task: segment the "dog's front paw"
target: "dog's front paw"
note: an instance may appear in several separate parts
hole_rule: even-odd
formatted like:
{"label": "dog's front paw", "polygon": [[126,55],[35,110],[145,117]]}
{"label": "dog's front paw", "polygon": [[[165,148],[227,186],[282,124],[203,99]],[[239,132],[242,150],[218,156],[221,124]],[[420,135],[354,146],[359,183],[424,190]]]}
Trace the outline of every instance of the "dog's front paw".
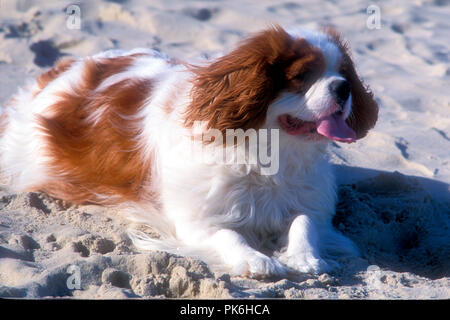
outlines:
{"label": "dog's front paw", "polygon": [[318,274],[326,272],[330,272],[332,268],[329,264],[319,257],[318,257],[309,251],[298,253],[294,255],[284,255],[280,257],[280,261],[284,263],[289,268],[299,272],[305,273],[309,273]]}
{"label": "dog's front paw", "polygon": [[257,252],[252,252],[246,256],[241,259],[237,264],[233,266],[234,272],[251,278],[264,278],[276,276],[282,276],[286,274],[286,270],[285,266],[276,259],[267,256],[261,253]]}

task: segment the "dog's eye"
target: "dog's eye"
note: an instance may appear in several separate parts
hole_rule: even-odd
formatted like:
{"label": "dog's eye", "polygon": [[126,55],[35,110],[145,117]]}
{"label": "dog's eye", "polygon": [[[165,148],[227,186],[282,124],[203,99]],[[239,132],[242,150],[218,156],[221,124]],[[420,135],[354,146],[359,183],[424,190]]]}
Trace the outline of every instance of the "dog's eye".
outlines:
{"label": "dog's eye", "polygon": [[304,74],[298,74],[291,79],[289,87],[291,91],[301,94],[304,94],[312,84],[312,79]]}
{"label": "dog's eye", "polygon": [[297,74],[293,77],[295,78],[293,79],[302,80],[306,78],[305,72],[302,72]]}
{"label": "dog's eye", "polygon": [[314,72],[313,74],[312,70],[303,70],[295,74],[295,76],[291,78],[297,80],[298,80],[303,82],[308,81],[312,78],[313,78]]}

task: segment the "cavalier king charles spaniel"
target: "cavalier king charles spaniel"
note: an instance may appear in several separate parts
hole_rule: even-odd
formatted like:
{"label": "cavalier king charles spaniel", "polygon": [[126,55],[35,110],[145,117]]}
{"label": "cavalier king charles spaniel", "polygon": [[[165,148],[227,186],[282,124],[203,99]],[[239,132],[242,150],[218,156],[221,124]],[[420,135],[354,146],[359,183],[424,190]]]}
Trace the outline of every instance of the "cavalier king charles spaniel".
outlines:
{"label": "cavalier king charles spaniel", "polygon": [[371,92],[358,77],[347,46],[336,31],[330,28],[321,31],[285,30],[279,26],[273,26],[244,40],[233,51],[214,60],[195,65],[169,58],[153,50],[139,49],[127,51],[112,50],[82,59],[64,59],[14,96],[2,110],[0,121],[0,166],[2,175],[16,191],[41,191],[70,202],[121,206],[126,216],[154,228],[161,236],[155,239],[135,228],[129,232],[135,246],[143,250],[161,250],[199,258],[232,274],[254,277],[283,276],[290,272],[313,273],[328,272],[338,265],[339,257],[358,255],[358,247],[331,226],[336,202],[335,178],[326,156],[327,145],[332,141],[351,143],[366,136],[377,120],[378,107]]}

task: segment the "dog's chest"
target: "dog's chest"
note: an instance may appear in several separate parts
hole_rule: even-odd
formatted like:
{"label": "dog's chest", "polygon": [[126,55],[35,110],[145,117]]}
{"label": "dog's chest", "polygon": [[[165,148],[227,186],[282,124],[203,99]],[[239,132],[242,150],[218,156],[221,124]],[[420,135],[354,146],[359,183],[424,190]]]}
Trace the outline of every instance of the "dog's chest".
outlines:
{"label": "dog's chest", "polygon": [[331,215],[334,211],[335,197],[333,177],[327,166],[319,171],[321,175],[317,175],[317,170],[287,172],[282,176],[274,176],[266,177],[256,174],[250,174],[237,179],[232,179],[219,190],[222,195],[221,207],[219,211],[225,217],[229,217],[228,223],[238,224],[242,227],[263,231],[268,233],[277,232],[282,232],[293,216],[302,213],[324,217]]}

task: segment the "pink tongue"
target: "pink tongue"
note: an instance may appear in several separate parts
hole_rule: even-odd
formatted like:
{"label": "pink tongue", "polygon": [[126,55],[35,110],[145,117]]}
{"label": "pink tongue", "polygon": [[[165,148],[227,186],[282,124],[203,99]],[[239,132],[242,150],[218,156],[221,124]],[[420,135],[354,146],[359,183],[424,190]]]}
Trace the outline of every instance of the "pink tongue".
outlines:
{"label": "pink tongue", "polygon": [[356,141],[356,133],[348,126],[343,117],[335,115],[331,115],[317,121],[317,132],[322,135],[333,140],[349,143]]}

